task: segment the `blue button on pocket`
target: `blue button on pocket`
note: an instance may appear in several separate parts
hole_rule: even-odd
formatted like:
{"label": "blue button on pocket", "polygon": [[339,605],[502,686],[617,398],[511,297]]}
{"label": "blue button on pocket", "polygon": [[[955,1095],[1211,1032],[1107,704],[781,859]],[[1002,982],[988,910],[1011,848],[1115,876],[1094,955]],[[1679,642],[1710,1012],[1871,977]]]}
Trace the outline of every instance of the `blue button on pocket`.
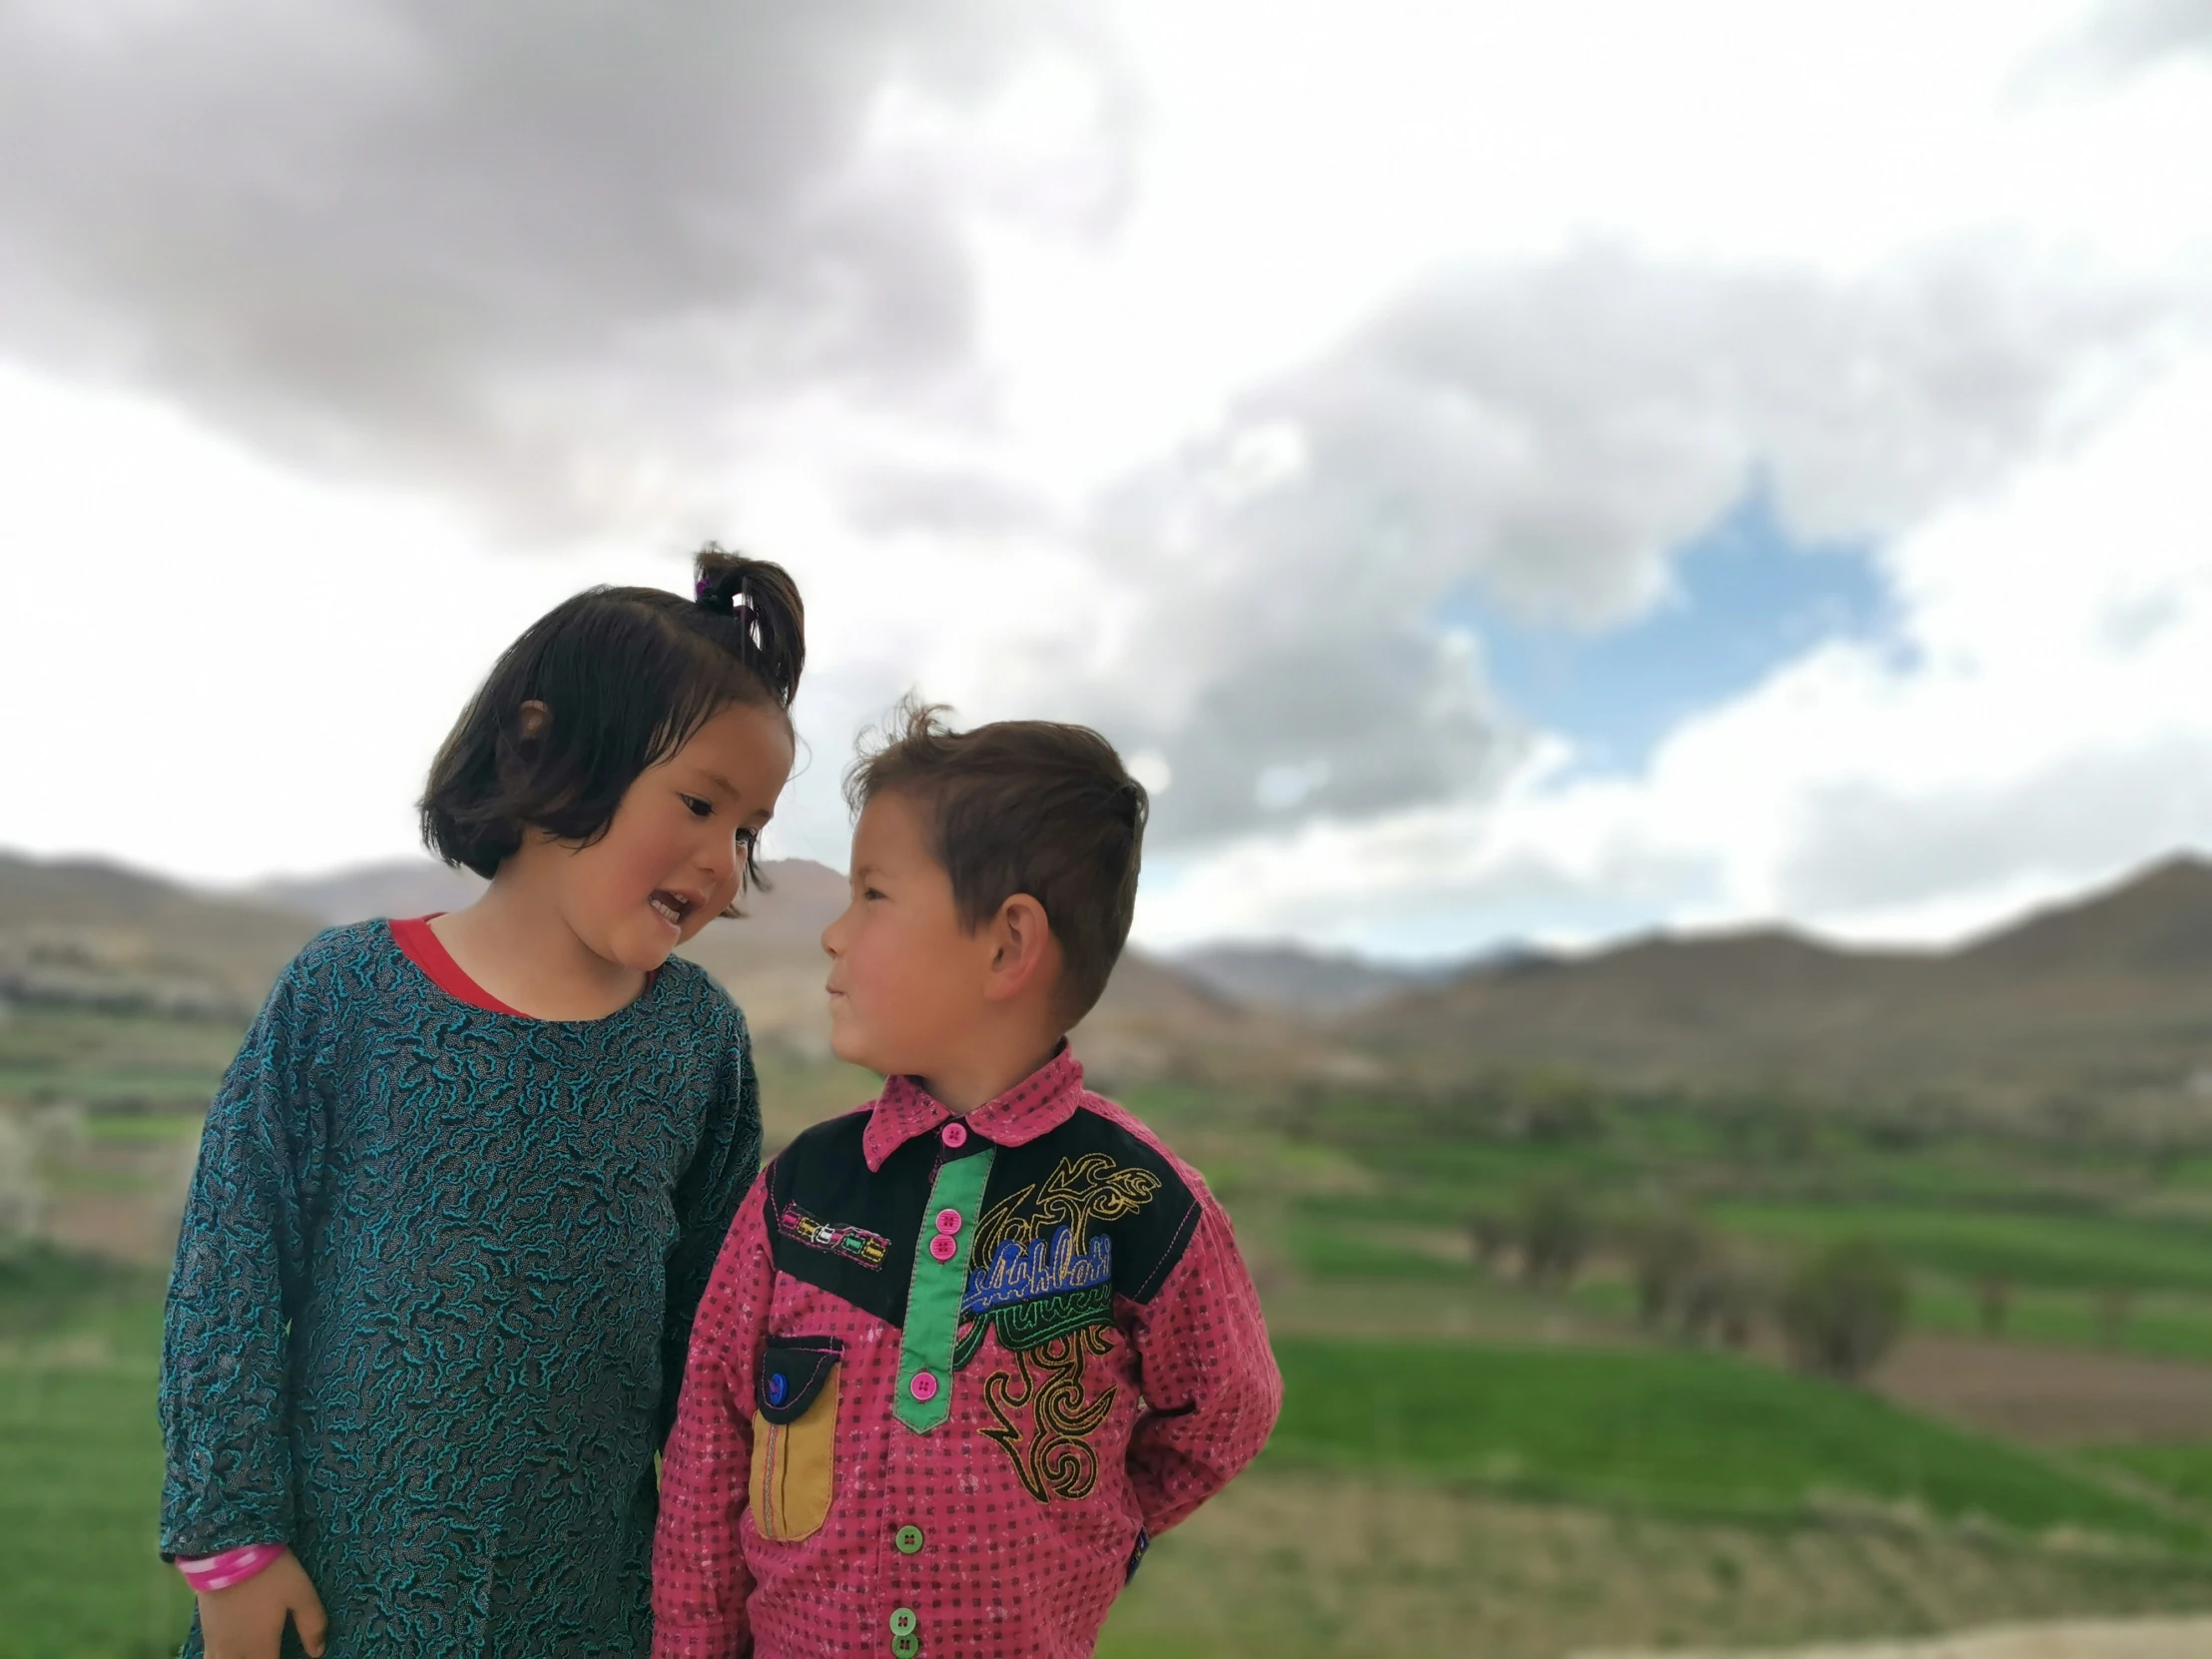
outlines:
{"label": "blue button on pocket", "polygon": [[768,1402],[773,1405],[780,1405],[784,1403],[789,1390],[788,1380],[782,1373],[771,1375],[767,1381],[766,1395]]}

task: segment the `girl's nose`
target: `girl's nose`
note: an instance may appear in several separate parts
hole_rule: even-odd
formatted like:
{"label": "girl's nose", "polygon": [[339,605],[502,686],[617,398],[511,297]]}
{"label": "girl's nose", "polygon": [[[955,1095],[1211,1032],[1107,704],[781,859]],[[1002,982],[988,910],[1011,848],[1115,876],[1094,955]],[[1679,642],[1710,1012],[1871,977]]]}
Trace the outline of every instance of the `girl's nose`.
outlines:
{"label": "girl's nose", "polygon": [[718,886],[733,880],[742,881],[746,865],[744,853],[735,836],[710,838],[701,864]]}

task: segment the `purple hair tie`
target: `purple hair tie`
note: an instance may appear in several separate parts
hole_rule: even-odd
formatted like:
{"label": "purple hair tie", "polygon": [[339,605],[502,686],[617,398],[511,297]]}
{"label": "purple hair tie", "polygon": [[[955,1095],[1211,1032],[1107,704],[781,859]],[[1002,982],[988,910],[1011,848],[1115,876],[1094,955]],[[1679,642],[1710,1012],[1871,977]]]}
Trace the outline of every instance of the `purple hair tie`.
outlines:
{"label": "purple hair tie", "polygon": [[720,585],[722,579],[715,576],[702,576],[695,581],[695,603],[702,608],[728,615],[735,615],[742,599],[748,609],[753,609],[744,577],[740,576],[734,587],[725,588]]}

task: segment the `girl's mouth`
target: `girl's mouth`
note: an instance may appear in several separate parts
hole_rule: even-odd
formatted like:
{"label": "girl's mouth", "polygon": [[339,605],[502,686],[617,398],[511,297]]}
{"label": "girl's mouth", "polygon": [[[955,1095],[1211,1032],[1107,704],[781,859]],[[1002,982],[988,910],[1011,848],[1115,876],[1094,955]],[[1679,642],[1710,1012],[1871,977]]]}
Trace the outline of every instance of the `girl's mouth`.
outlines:
{"label": "girl's mouth", "polygon": [[686,918],[697,902],[685,895],[665,889],[657,889],[648,896],[651,909],[673,928],[680,930]]}

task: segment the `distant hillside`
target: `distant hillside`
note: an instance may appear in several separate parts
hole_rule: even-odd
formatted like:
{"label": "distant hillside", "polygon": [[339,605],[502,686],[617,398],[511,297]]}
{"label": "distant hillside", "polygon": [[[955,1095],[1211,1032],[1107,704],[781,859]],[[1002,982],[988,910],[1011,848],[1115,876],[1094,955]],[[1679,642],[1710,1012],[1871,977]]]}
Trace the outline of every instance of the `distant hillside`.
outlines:
{"label": "distant hillside", "polygon": [[1396,1061],[1439,1073],[1487,1065],[1551,1065],[1651,1081],[1785,1081],[1801,1090],[1905,1096],[1943,1092],[2016,1107],[2063,1108],[2069,1099],[2131,1100],[2212,1111],[2198,1096],[2212,1071],[2212,863],[2178,857],[2093,896],[2044,911],[1949,953],[1852,952],[1776,929],[1697,937],[1649,937],[1598,953],[1477,970],[1434,989],[1405,993],[1345,1022],[1343,1035]]}
{"label": "distant hillside", "polygon": [[[46,1000],[98,1007],[244,1016],[256,1008],[282,964],[322,926],[386,915],[423,914],[467,903],[481,883],[422,857],[262,885],[242,894],[209,894],[114,865],[85,861],[43,861],[0,853],[0,1000]],[[827,963],[819,938],[847,901],[845,876],[810,859],[769,861],[764,885],[746,897],[742,918],[713,921],[685,950],[731,990],[758,1036],[818,1057],[828,1054]],[[1258,1057],[1270,1068],[1298,1064],[1301,1051],[1270,1024],[1168,966],[1132,952],[1125,956],[1105,996],[1079,1032],[1082,1051],[1102,1072],[1123,1074],[1210,1069]]]}
{"label": "distant hillside", "polygon": [[81,860],[41,861],[0,853],[0,997],[18,1000],[55,1000],[100,1006],[212,1013],[247,1011],[257,1005],[276,974],[318,925],[313,918],[298,912],[196,893],[150,875],[105,863]]}
{"label": "distant hillside", "polygon": [[1464,966],[1416,968],[1378,962],[1349,952],[1317,952],[1292,942],[1272,944],[1227,944],[1202,946],[1168,958],[1184,974],[1239,1002],[1251,1006],[1305,1014],[1333,1016],[1360,1011],[1403,991],[1447,981]]}
{"label": "distant hillside", "polygon": [[[1902,1102],[1946,1098],[2015,1110],[2068,1112],[2091,1102],[2212,1116],[2212,864],[2178,857],[2108,890],[2036,914],[1948,953],[1856,951],[1779,930],[1643,938],[1592,955],[1497,962],[1325,1019],[1319,1011],[1329,960],[1245,962],[1244,996],[1202,979],[1187,967],[1129,952],[1078,1041],[1106,1075],[1360,1076],[1382,1069],[1443,1080],[1494,1067],[1565,1069],[1630,1082],[1773,1086],[1806,1095]],[[247,1013],[296,947],[330,919],[446,907],[468,895],[466,881],[422,860],[264,889],[258,898],[207,895],[113,865],[0,856],[0,1000],[58,1000],[104,1007]],[[828,1052],[821,932],[846,899],[843,877],[820,864],[791,859],[768,866],[772,885],[749,898],[746,918],[714,922],[688,949],[736,995],[761,1038],[815,1054]],[[1353,971],[1340,980],[1356,1003],[1374,981]],[[1267,973],[1276,1008],[1250,988]],[[1293,1015],[1283,1010],[1294,994],[1317,999]]]}

